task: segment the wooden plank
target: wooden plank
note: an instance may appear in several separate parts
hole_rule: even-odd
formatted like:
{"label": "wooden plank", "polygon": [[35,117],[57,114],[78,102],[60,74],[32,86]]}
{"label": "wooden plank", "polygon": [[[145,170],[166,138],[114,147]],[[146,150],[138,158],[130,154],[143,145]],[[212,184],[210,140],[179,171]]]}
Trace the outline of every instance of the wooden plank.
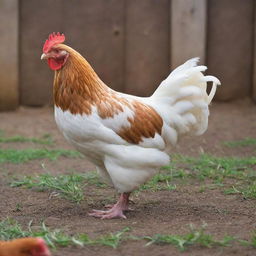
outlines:
{"label": "wooden plank", "polygon": [[171,65],[173,69],[190,58],[195,57],[200,57],[201,63],[204,63],[205,59],[206,37],[206,14],[207,10],[206,5],[207,5],[206,0],[172,0],[171,11]]}
{"label": "wooden plank", "polygon": [[125,88],[126,92],[140,96],[147,96],[151,94],[168,74],[170,70],[169,65],[169,14],[169,0],[130,0],[126,2],[126,22],[125,29],[126,33],[125,50]]}
{"label": "wooden plank", "polygon": [[10,110],[15,109],[18,105],[19,101],[18,84],[18,0],[0,0],[0,50],[0,110]]}
{"label": "wooden plank", "polygon": [[20,3],[20,58],[21,96],[21,103],[24,105],[28,105],[39,106],[52,103],[52,95],[53,73],[48,67],[45,62],[40,60],[40,57],[42,53],[42,48],[45,41],[49,34],[55,31],[59,31],[62,32],[62,10],[61,8],[62,0],[46,0],[42,1],[26,0],[21,0]]}
{"label": "wooden plank", "polygon": [[110,87],[116,90],[123,90],[124,78],[123,74],[124,68],[124,20],[124,0],[85,0],[77,2],[77,0],[71,0],[67,1],[63,1],[64,7],[64,14],[65,20],[63,20],[64,30],[66,34],[67,42],[70,46],[80,52],[89,62],[103,81]]}
{"label": "wooden plank", "polygon": [[217,99],[224,100],[238,99],[250,95],[252,78],[253,38],[253,14],[254,0],[232,0],[232,5],[230,0],[209,0],[209,12],[208,35],[208,57],[207,55],[209,71],[210,73],[218,77],[223,84],[217,92]]}

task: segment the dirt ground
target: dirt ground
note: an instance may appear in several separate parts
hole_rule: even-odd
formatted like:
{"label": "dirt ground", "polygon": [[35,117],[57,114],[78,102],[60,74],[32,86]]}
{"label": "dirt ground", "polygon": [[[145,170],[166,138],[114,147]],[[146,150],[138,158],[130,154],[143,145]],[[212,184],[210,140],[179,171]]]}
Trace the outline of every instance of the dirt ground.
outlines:
{"label": "dirt ground", "polygon": [[[116,194],[112,188],[95,188],[91,187],[85,189],[85,200],[78,205],[58,197],[49,197],[49,192],[39,192],[22,188],[11,188],[8,184],[8,178],[12,175],[30,175],[47,172],[55,174],[64,173],[70,170],[75,170],[79,173],[94,170],[94,166],[82,159],[67,159],[63,157],[56,161],[36,160],[23,164],[2,164],[0,176],[0,219],[12,217],[25,226],[32,219],[35,225],[40,224],[43,219],[50,228],[61,228],[70,234],[81,233],[87,233],[92,237],[111,232],[115,232],[127,227],[131,228],[130,234],[141,236],[159,234],[183,234],[189,230],[188,225],[192,223],[199,226],[204,222],[208,223],[207,231],[217,238],[221,238],[226,234],[236,236],[243,239],[248,239],[252,231],[256,229],[256,201],[252,199],[245,200],[241,195],[225,195],[217,189],[207,190],[201,193],[197,192],[198,184],[188,184],[173,191],[143,192],[133,197],[135,210],[127,213],[127,220],[116,219],[112,220],[101,220],[90,217],[86,214],[93,208],[102,208],[106,200],[114,202]],[[230,148],[223,146],[223,141],[230,141],[242,139],[246,137],[256,137],[256,105],[248,100],[229,103],[212,103],[209,124],[209,129],[203,136],[183,139],[174,151],[187,155],[195,156],[203,152],[219,156],[251,156],[256,153],[249,147]],[[82,248],[76,247],[61,248],[54,252],[55,256],[89,255],[93,256],[110,255],[116,256],[127,255],[147,255],[162,256],[169,255],[200,256],[231,255],[248,256],[256,255],[256,249],[235,245],[231,247],[202,248],[197,246],[191,247],[186,252],[181,252],[173,246],[165,245],[166,246],[153,245],[145,247],[145,241],[124,241],[117,249],[101,246],[94,247],[90,246]],[[60,148],[71,149],[57,129],[54,121],[52,108],[21,108],[14,112],[0,113],[0,130],[4,131],[6,136],[18,135],[38,137],[47,133],[51,134],[55,142],[53,148]],[[0,146],[8,148],[36,147],[31,143],[8,143]],[[21,202],[23,206],[22,211],[15,211],[16,205]],[[45,170],[41,167],[44,162]]]}

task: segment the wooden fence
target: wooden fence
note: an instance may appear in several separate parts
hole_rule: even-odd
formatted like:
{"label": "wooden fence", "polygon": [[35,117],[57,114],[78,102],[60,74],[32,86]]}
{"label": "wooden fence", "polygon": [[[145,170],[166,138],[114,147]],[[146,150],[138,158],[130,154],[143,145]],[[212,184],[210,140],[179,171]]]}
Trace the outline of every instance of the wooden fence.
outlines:
{"label": "wooden fence", "polygon": [[202,63],[208,65],[210,73],[218,77],[222,83],[216,98],[220,100],[230,100],[248,96],[256,100],[255,33],[255,0],[67,0],[0,0],[0,110],[14,109],[19,105],[39,106],[52,103],[52,85],[53,73],[40,58],[42,51],[42,46],[49,33],[56,31],[64,32],[66,36],[66,43],[81,53],[92,65],[101,78],[112,88],[129,93],[146,96],[150,95],[163,79],[167,76],[171,69],[191,57],[200,56]]}

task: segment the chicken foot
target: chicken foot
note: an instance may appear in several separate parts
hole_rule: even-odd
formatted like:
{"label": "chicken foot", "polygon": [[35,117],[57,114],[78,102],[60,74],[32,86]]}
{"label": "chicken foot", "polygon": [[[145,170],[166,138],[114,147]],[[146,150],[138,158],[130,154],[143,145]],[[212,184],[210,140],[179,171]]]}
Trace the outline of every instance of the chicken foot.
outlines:
{"label": "chicken foot", "polygon": [[[98,218],[104,219],[121,218],[126,219],[126,216],[124,215],[124,211],[126,211],[130,210],[128,206],[129,206],[129,199],[130,193],[121,193],[120,197],[116,204],[113,205],[110,209],[105,211],[101,210],[93,210],[90,214],[89,212],[89,216],[92,216]],[[109,206],[108,207],[109,209]]]}

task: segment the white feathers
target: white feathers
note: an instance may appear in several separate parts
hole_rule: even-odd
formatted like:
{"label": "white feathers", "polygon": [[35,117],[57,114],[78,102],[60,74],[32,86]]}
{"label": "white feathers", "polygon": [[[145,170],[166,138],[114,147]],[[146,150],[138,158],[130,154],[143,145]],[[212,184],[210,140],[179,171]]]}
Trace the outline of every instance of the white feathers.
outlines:
{"label": "white feathers", "polygon": [[90,115],[82,114],[84,115],[76,114],[71,114],[70,111],[64,111],[60,108],[55,106],[55,119],[58,126],[61,131],[68,140],[81,143],[85,143],[98,141],[108,143],[125,144],[125,141],[115,133],[115,131],[105,125],[104,124],[98,114],[96,107],[92,107],[92,114]]}
{"label": "white feathers", "polygon": [[164,140],[163,139],[160,135],[156,133],[154,137],[153,138],[149,137],[151,138],[144,138],[143,137],[142,142],[139,143],[139,146],[146,148],[154,148],[162,150],[164,150],[166,145],[165,144]]}
{"label": "white feathers", "polygon": [[167,165],[169,162],[169,156],[165,153],[153,148],[144,148],[140,146],[133,145],[125,146],[107,145],[106,147],[109,152],[105,155],[104,162],[106,168],[111,177],[113,183],[116,188],[119,192],[127,192],[133,191],[155,174],[160,166]]}
{"label": "white feathers", "polygon": [[195,58],[190,59],[183,64],[174,69],[171,74],[174,75],[176,75],[178,73],[182,73],[182,72],[187,70],[188,69],[196,66],[199,61],[199,57],[195,57]]}
{"label": "white feathers", "polygon": [[210,76],[205,76],[204,75],[203,80],[207,82],[212,82],[218,85],[221,85],[221,82],[219,81],[220,80],[213,76],[208,75]]}
{"label": "white feathers", "polygon": [[217,86],[218,85],[220,85],[221,84],[219,80],[216,77],[212,76],[204,76],[204,81],[208,82],[212,82],[213,83],[211,91],[208,97],[208,103],[209,105],[212,100],[216,92]]}
{"label": "white feathers", "polygon": [[179,91],[178,98],[194,96],[201,96],[202,94],[202,90],[196,86],[190,85],[192,86],[187,86],[180,89]]}
{"label": "white feathers", "polygon": [[[167,127],[171,127],[177,131],[177,135],[186,134],[191,134],[198,135],[203,133],[207,129],[208,123],[208,117],[209,113],[208,106],[215,94],[217,85],[221,83],[215,76],[204,76],[202,73],[208,68],[205,66],[197,66],[198,58],[194,58],[189,60],[182,65],[176,68],[160,85],[148,101],[148,103],[155,108],[162,117],[166,125],[164,126],[163,130],[165,140],[168,144],[168,135],[173,138],[173,131],[168,131]],[[211,82],[213,83],[211,91],[209,95],[207,93],[207,82]]]}
{"label": "white feathers", "polygon": [[182,114],[188,111],[194,107],[192,106],[194,106],[192,102],[188,101],[177,101],[179,102],[175,103],[174,108],[177,109],[177,113],[180,114]]}

